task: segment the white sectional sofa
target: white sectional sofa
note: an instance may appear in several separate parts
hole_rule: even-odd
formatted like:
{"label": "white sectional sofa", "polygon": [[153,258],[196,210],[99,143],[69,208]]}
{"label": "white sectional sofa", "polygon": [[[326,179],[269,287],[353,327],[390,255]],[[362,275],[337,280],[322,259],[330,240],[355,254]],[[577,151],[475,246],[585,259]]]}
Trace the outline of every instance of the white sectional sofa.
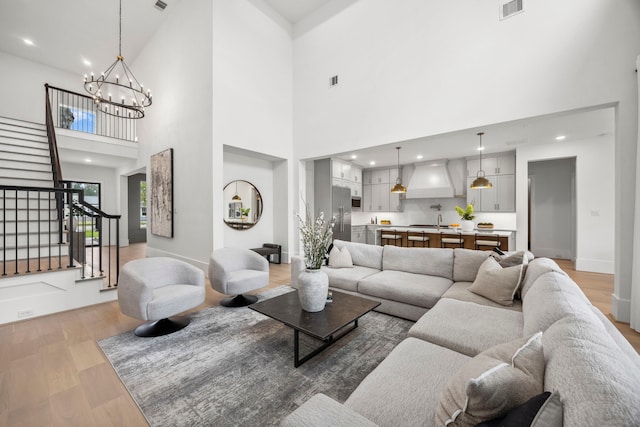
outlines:
{"label": "white sectional sofa", "polygon": [[[475,425],[464,416],[472,417],[471,402],[463,415],[446,413],[455,381],[488,357],[517,347],[511,359],[501,364],[516,369],[522,348],[538,351],[541,366],[539,390],[555,393],[547,401],[560,402],[559,417],[554,420],[553,404],[549,403],[537,415],[538,426],[640,426],[640,356],[604,315],[590,303],[579,287],[551,259],[539,258],[529,262],[521,284],[521,300],[507,308],[468,290],[489,253],[462,249],[437,249],[381,247],[336,241],[334,245],[348,248],[354,262],[354,268],[327,269],[331,288],[358,294],[381,301],[380,311],[417,321],[407,336],[377,368],[368,375],[344,403],[339,403],[320,393],[303,404],[283,421],[283,426],[413,426],[444,425],[448,420],[450,426]],[[301,259],[296,259],[292,266],[292,285],[301,266]]]}

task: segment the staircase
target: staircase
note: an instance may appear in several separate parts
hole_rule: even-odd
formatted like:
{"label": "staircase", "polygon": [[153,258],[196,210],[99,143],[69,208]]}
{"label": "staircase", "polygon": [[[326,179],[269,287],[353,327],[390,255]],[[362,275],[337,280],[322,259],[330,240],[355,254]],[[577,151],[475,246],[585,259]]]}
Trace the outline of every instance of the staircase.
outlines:
{"label": "staircase", "polygon": [[0,116],[0,324],[112,300],[116,298],[116,292],[100,292],[104,289],[115,289],[100,272],[95,272],[87,262],[84,244],[84,232],[72,232],[74,257],[81,262],[70,259],[67,232],[61,220],[59,207],[70,194],[69,190],[55,189],[50,148],[45,125],[17,120]]}
{"label": "staircase", "polygon": [[[2,259],[11,261],[44,258],[48,260],[46,270],[51,267],[51,258],[68,255],[68,246],[60,244],[60,223],[55,197],[50,193],[34,191],[0,190],[0,221],[2,225],[0,229],[1,255]],[[0,185],[43,188],[53,188],[51,161],[45,125],[0,117]],[[58,261],[56,267],[62,267]]]}

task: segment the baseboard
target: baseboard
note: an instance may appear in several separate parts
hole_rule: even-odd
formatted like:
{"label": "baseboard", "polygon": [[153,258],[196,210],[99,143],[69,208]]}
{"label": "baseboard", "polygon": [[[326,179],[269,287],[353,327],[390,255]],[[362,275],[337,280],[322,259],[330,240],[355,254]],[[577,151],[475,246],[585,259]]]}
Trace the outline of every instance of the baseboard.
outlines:
{"label": "baseboard", "polygon": [[208,271],[208,260],[205,262],[182,256],[182,255],[177,254],[159,249],[147,246],[146,253],[146,257],[168,257],[180,260],[190,264],[202,270],[206,275]]}
{"label": "baseboard", "polygon": [[551,248],[538,247],[530,249],[535,255],[537,257],[557,258],[562,259],[571,259],[572,257],[571,252],[565,249]]}
{"label": "baseboard", "polygon": [[611,309],[613,316],[617,321],[621,322],[630,323],[631,301],[628,299],[621,299],[614,293],[611,300]]}
{"label": "baseboard", "polygon": [[614,274],[614,262],[595,259],[577,258],[575,262],[575,267],[577,271],[582,271],[600,273],[610,274]]}

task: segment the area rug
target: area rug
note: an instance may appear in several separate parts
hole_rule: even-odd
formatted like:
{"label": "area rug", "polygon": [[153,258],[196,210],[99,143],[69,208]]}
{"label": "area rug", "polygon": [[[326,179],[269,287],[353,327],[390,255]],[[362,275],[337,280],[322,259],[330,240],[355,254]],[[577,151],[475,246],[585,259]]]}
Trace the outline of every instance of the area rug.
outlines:
{"label": "area rug", "polygon": [[[293,367],[293,329],[248,308],[229,308],[216,306],[191,315],[191,324],[183,330],[166,336],[154,338],[138,338],[131,331],[102,340],[98,343],[147,419],[152,426],[260,426],[280,424],[281,420],[316,393],[323,393],[343,403],[365,376],[375,368],[406,335],[413,322],[374,312],[368,313],[359,320],[359,327],[327,349],[298,368]],[[261,301],[293,290],[286,285],[258,295]],[[301,335],[301,348],[317,346],[318,342],[307,338],[304,343]]]}

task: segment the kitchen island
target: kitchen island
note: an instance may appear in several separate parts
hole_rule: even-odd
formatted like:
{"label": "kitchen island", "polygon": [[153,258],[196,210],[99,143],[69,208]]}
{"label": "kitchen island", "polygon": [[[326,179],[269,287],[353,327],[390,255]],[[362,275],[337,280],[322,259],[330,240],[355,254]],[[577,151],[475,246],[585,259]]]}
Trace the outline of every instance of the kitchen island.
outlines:
{"label": "kitchen island", "polygon": [[474,229],[474,231],[468,232],[446,226],[441,226],[438,230],[437,226],[409,226],[374,224],[367,224],[367,244],[381,245],[381,236],[382,232],[393,234],[400,236],[397,246],[412,246],[408,239],[409,233],[422,233],[429,237],[429,247],[441,247],[441,238],[454,237],[460,236],[463,241],[463,247],[467,249],[475,249],[475,242],[476,234],[495,236],[500,240],[500,250],[505,251],[515,247],[515,230],[491,229]]}

